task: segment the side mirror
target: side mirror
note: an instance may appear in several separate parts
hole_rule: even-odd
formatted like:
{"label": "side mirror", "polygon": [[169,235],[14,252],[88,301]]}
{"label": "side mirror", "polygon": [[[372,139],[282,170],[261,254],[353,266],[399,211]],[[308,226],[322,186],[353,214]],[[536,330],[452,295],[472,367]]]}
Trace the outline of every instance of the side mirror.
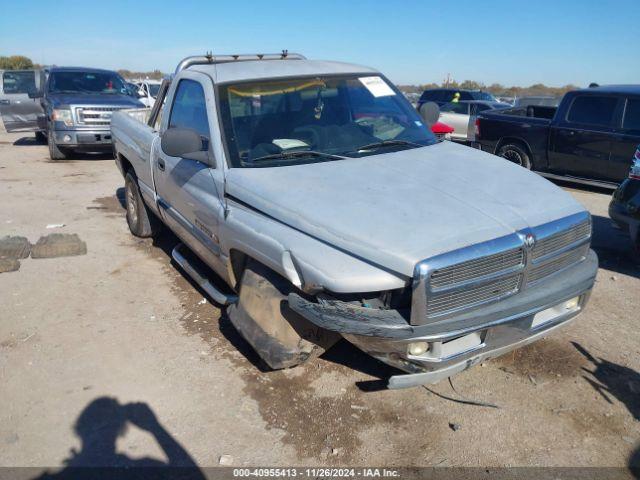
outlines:
{"label": "side mirror", "polygon": [[215,162],[210,156],[208,150],[209,139],[202,136],[194,130],[190,129],[173,127],[166,130],[161,137],[161,149],[167,155],[174,157],[179,157],[198,161],[209,165],[215,169]]}
{"label": "side mirror", "polygon": [[425,124],[429,128],[438,121],[440,113],[440,109],[438,105],[434,102],[426,102],[420,107],[419,112]]}

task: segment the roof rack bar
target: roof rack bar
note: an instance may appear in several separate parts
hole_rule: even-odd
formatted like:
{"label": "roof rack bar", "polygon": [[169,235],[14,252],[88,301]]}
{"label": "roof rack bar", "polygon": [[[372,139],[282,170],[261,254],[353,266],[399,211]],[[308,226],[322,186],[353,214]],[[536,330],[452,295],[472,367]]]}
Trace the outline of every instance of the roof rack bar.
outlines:
{"label": "roof rack bar", "polygon": [[268,54],[249,54],[213,55],[209,52],[202,56],[192,56],[184,58],[177,66],[175,72],[176,74],[181,71],[193,65],[200,65],[226,63],[230,62],[241,61],[270,60],[304,60],[307,58],[301,54],[293,53],[289,53],[288,50],[284,50],[280,53]]}

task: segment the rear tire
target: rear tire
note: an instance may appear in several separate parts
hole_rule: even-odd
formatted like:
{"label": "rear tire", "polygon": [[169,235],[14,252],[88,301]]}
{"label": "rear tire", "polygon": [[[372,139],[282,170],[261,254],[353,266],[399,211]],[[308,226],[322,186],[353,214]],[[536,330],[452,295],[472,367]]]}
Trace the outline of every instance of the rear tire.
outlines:
{"label": "rear tire", "polygon": [[532,166],[531,160],[529,155],[526,150],[523,146],[517,143],[507,143],[500,148],[498,152],[498,156],[502,157],[508,160],[529,170],[531,170]]}
{"label": "rear tire", "polygon": [[55,142],[53,134],[51,130],[49,130],[47,140],[49,150],[50,160],[60,160],[67,159],[68,155],[67,151],[62,148],[58,147],[58,146]]}
{"label": "rear tire", "polygon": [[293,287],[289,281],[255,260],[249,259],[242,275],[238,303],[228,306],[228,316],[233,325],[267,365],[274,370],[296,366],[320,355],[341,337],[337,334],[317,327],[289,308],[287,296]]}
{"label": "rear tire", "polygon": [[126,219],[131,233],[135,236],[143,238],[152,237],[158,234],[161,229],[161,224],[158,218],[149,209],[145,204],[142,198],[138,184],[137,179],[133,173],[130,171],[125,174],[125,195]]}

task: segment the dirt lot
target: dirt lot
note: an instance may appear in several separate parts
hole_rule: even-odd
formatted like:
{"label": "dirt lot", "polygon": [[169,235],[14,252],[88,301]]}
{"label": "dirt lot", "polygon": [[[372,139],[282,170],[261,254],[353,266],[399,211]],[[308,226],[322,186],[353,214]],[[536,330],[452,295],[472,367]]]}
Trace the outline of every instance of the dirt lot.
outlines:
{"label": "dirt lot", "polygon": [[[627,239],[609,226],[607,215],[609,192],[569,189],[594,215],[594,244],[602,263],[590,305],[574,323],[547,339],[456,376],[452,387],[447,381],[431,387],[389,392],[381,387],[391,370],[343,342],[323,357],[293,370],[266,373],[258,370],[256,357],[233,329],[223,312],[206,300],[169,260],[175,238],[167,234],[155,243],[135,238],[128,233],[121,201],[123,182],[111,158],[86,156],[73,161],[49,162],[46,146],[36,144],[30,136],[0,133],[0,235],[25,235],[33,244],[42,234],[76,233],[87,244],[87,254],[73,257],[22,260],[19,271],[0,274],[0,466],[58,466],[69,460],[74,464],[111,464],[117,459],[151,457],[164,461],[218,466],[220,459],[234,465],[281,465],[511,466],[515,465],[624,466],[640,458],[640,267],[630,257]],[[462,398],[494,404],[500,408],[479,407],[451,400]],[[147,408],[153,411],[159,423],[151,421]],[[46,225],[63,223],[64,227],[46,229]]]}

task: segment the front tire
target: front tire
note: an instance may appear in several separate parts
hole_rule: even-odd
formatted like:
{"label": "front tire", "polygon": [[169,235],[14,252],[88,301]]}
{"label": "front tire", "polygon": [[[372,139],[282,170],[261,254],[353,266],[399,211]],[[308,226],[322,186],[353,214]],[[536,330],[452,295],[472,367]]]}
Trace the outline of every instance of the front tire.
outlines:
{"label": "front tire", "polygon": [[49,130],[47,138],[48,147],[51,160],[62,160],[67,158],[68,154],[65,150],[61,148],[55,143],[54,136],[51,130]]}
{"label": "front tire", "polygon": [[145,238],[154,236],[160,231],[161,227],[160,222],[144,203],[140,191],[138,184],[137,179],[133,173],[129,171],[125,177],[125,195],[126,217],[127,223],[132,234],[138,237]]}
{"label": "front tire", "polygon": [[277,370],[296,366],[320,355],[341,337],[337,334],[317,327],[288,307],[287,296],[293,287],[288,280],[256,261],[249,259],[241,278],[238,302],[228,307],[229,320],[271,370]]}
{"label": "front tire", "polygon": [[508,160],[529,170],[531,170],[532,166],[531,159],[525,148],[521,145],[517,143],[507,143],[500,148],[498,152],[498,156],[502,157]]}

